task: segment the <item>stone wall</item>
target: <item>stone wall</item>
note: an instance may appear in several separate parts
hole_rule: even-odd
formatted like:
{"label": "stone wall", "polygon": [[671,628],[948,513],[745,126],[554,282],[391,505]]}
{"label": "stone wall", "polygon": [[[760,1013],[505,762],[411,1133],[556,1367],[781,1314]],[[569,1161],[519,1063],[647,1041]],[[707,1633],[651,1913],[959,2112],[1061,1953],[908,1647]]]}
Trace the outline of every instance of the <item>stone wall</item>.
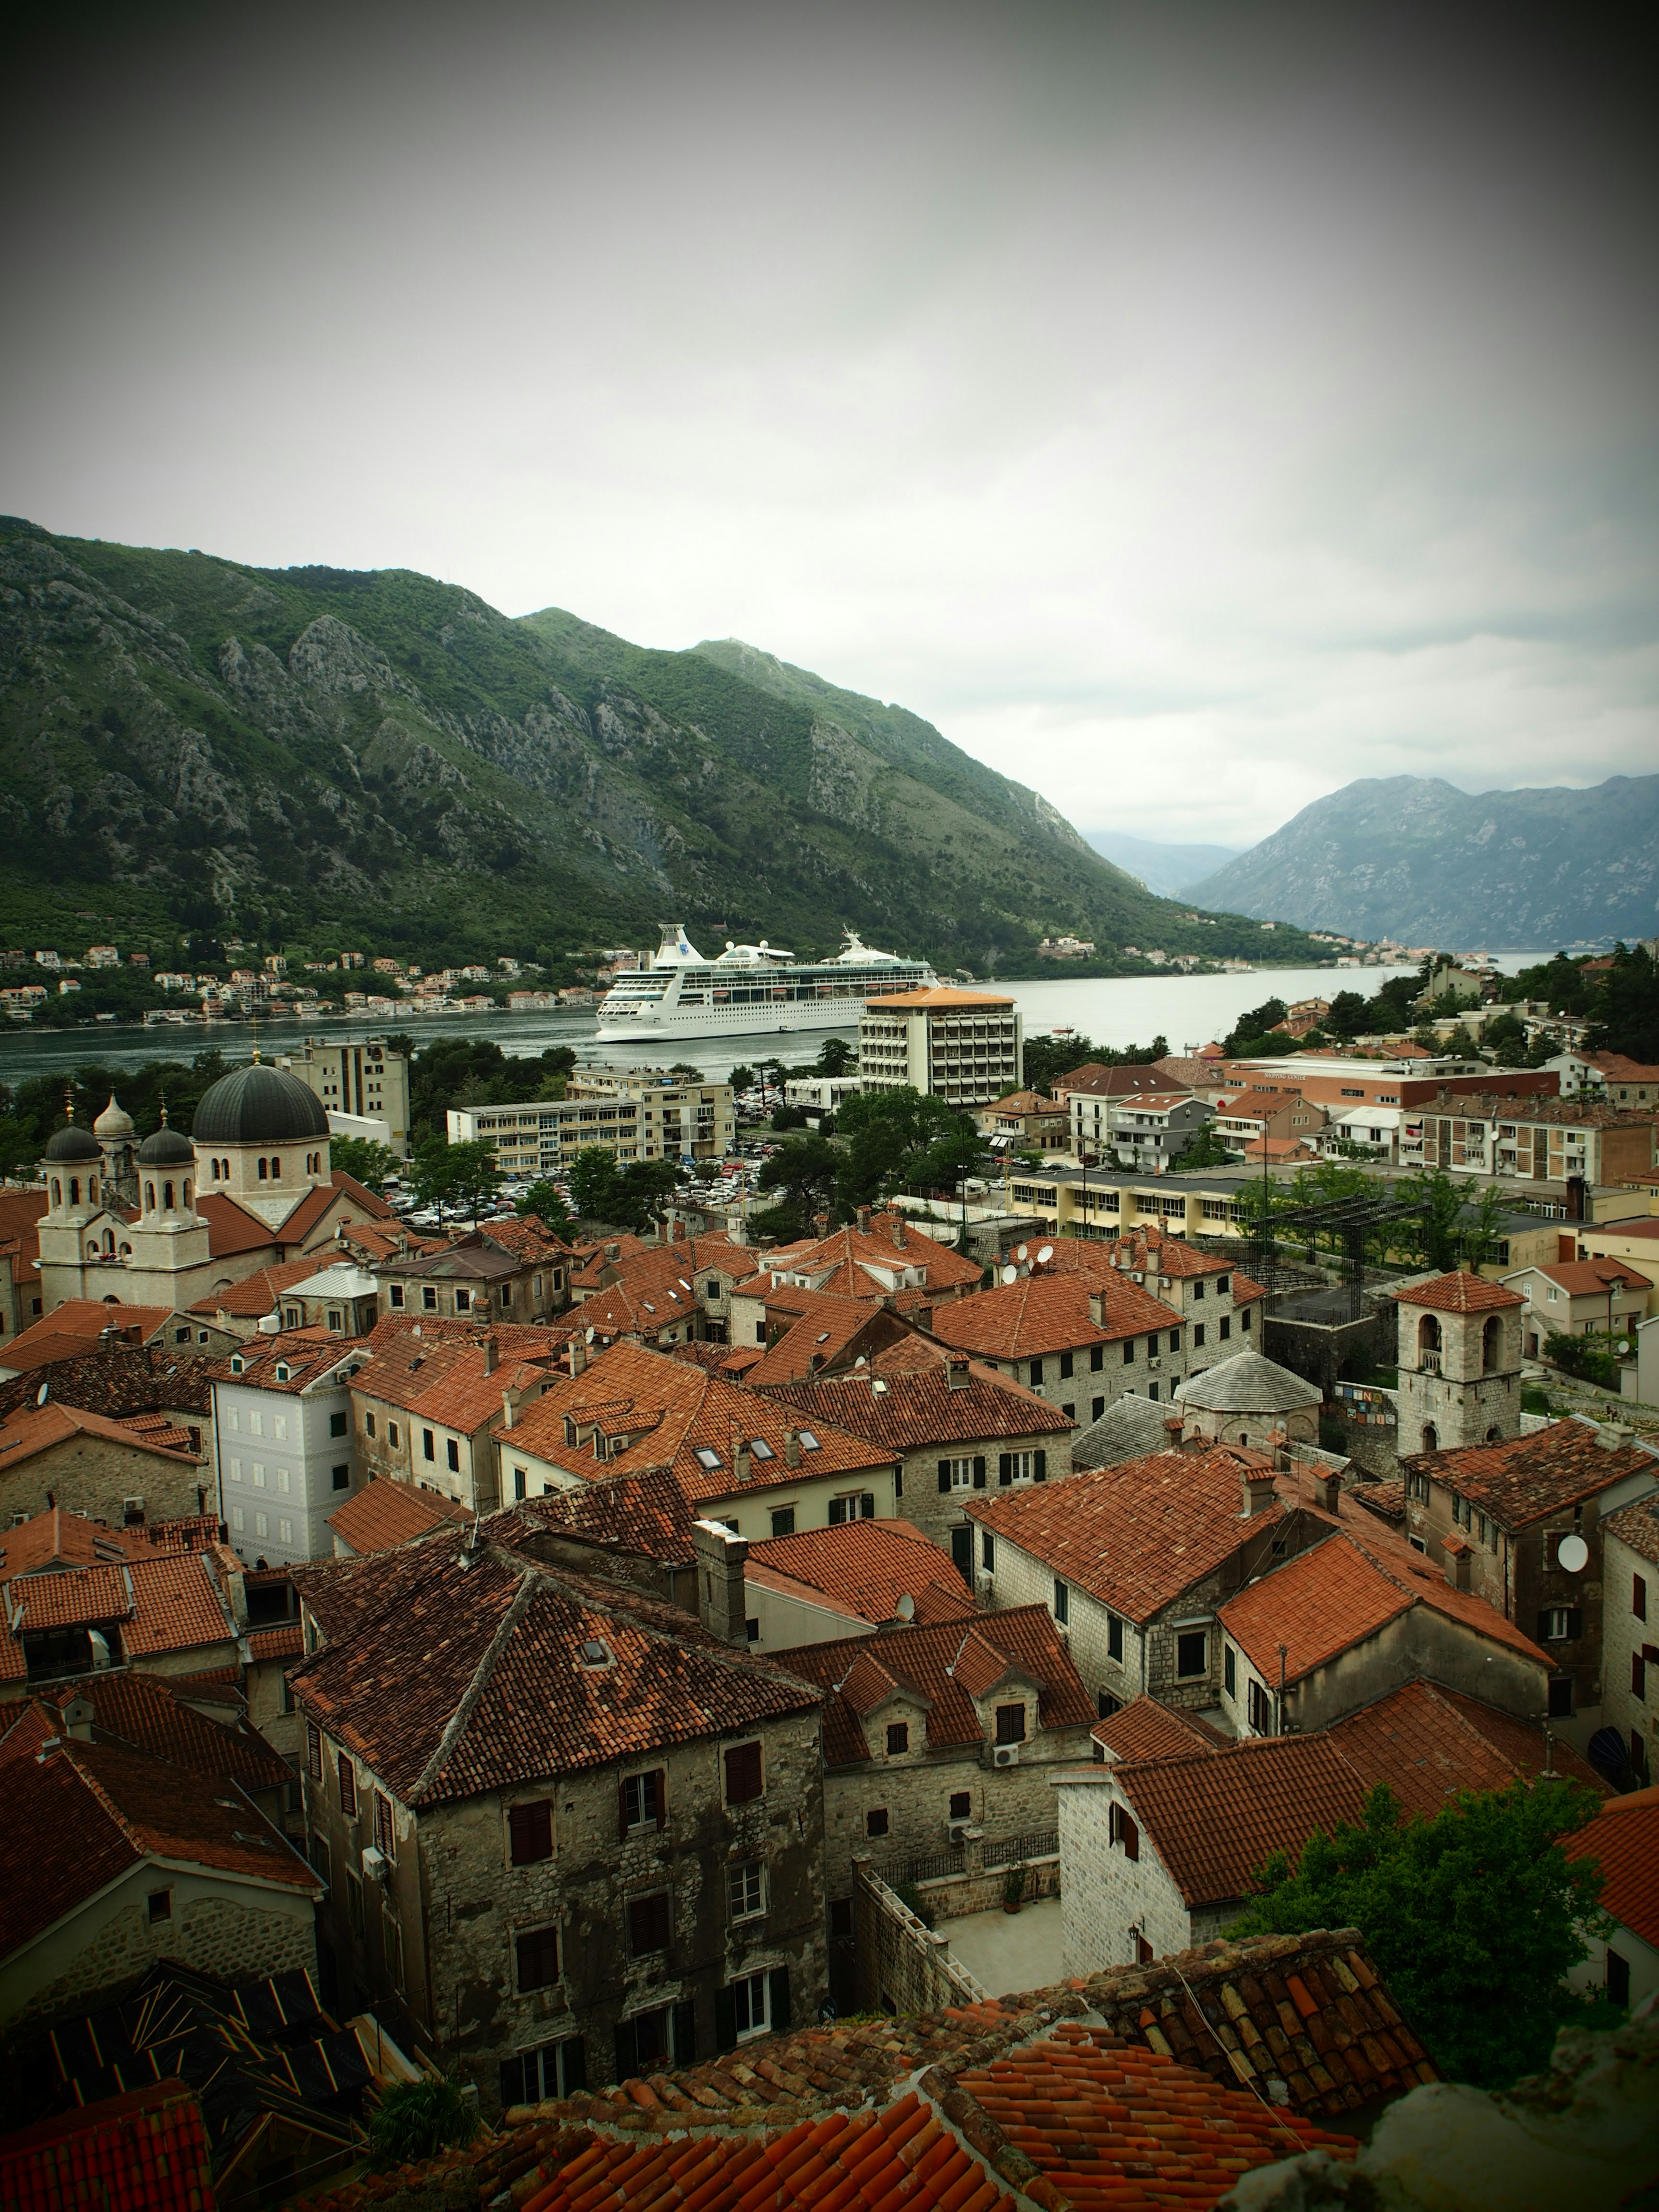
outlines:
{"label": "stone wall", "polygon": [[1207,1926],[1201,1932],[1144,1830],[1140,1832],[1139,1860],[1129,1860],[1121,1844],[1110,1841],[1109,1815],[1117,1794],[1104,1768],[1068,1778],[1056,1789],[1060,1847],[1062,1953],[1066,1977],[1085,1976],[1136,1961],[1135,1929],[1159,1957],[1185,1949],[1215,1931]]}
{"label": "stone wall", "polygon": [[928,1929],[867,1863],[857,1869],[853,1911],[859,1961],[855,2002],[860,2010],[902,2015],[931,2012],[986,2002],[988,1993],[967,1970],[950,1957],[947,1936]]}
{"label": "stone wall", "polygon": [[54,1504],[118,1528],[124,1525],[125,1498],[142,1496],[147,1522],[190,1516],[216,1509],[207,1459],[191,1461],[123,1445],[103,1437],[79,1432],[0,1473],[0,1527],[16,1515],[33,1516]]}

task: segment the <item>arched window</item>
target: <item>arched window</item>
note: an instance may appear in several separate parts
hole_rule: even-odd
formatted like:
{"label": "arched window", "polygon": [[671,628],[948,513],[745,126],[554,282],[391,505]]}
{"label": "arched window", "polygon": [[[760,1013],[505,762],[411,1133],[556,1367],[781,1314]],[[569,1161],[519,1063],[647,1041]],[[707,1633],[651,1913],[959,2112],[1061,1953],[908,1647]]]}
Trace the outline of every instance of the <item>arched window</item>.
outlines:
{"label": "arched window", "polygon": [[272,1156],[270,1159],[270,1176],[273,1180],[280,1179],[281,1172],[281,1165],[280,1156]]}
{"label": "arched window", "polygon": [[1489,1443],[1494,1443],[1501,1441],[1501,1433],[1498,1426],[1492,1425],[1487,1431],[1486,1440]]}
{"label": "arched window", "polygon": [[100,1256],[99,1247],[96,1239],[88,1240],[87,1249],[87,1257],[90,1260],[97,1260]]}
{"label": "arched window", "polygon": [[1423,1427],[1421,1448],[1425,1452],[1437,1451],[1439,1448],[1437,1430],[1433,1423],[1425,1423]]}
{"label": "arched window", "polygon": [[210,1171],[211,1180],[216,1181],[220,1180],[220,1161],[216,1158],[210,1162]]}
{"label": "arched window", "polygon": [[171,1211],[174,1209],[174,1185],[170,1181],[164,1183],[163,1188],[164,1194],[163,1202],[165,1210]]}
{"label": "arched window", "polygon": [[106,1255],[113,1257],[115,1251],[115,1239],[113,1231],[107,1230],[103,1232],[102,1242],[104,1250]]}
{"label": "arched window", "polygon": [[132,1251],[132,1248],[130,1243],[125,1242],[119,1247],[121,1256],[125,1258],[131,1257]]}
{"label": "arched window", "polygon": [[1437,1353],[1442,1346],[1442,1334],[1441,1327],[1436,1316],[1431,1314],[1424,1316],[1419,1323],[1418,1336],[1419,1357],[1425,1353]]}
{"label": "arched window", "polygon": [[1483,1372],[1489,1373],[1495,1371],[1500,1364],[1503,1349],[1503,1328],[1501,1319],[1495,1315],[1489,1317],[1483,1328],[1482,1358]]}
{"label": "arched window", "polygon": [[52,1182],[52,1200],[54,1206],[60,1206],[63,1202],[62,1185],[59,1178],[54,1177]]}
{"label": "arched window", "polygon": [[154,1184],[145,1183],[145,1206],[147,1211],[154,1211],[155,1205],[155,1192]]}
{"label": "arched window", "polygon": [[89,1176],[88,1188],[88,1202],[95,1203],[97,1200],[98,1191],[97,1179],[95,1176]]}
{"label": "arched window", "polygon": [[269,1164],[265,1158],[262,1157],[258,1159],[257,1172],[258,1180],[267,1180],[269,1174]]}
{"label": "arched window", "polygon": [[70,1177],[69,1185],[70,1204],[75,1205],[79,1203],[79,1178]]}

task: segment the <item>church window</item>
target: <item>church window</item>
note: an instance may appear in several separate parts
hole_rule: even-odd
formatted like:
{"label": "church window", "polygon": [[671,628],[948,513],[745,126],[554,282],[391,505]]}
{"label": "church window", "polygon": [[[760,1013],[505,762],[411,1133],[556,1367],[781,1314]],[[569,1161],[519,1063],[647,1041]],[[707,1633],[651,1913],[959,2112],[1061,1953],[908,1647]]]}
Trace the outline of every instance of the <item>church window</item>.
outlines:
{"label": "church window", "polygon": [[281,1172],[281,1165],[280,1156],[272,1156],[270,1159],[270,1173],[272,1180],[280,1179]]}
{"label": "church window", "polygon": [[269,1180],[269,1163],[265,1158],[262,1157],[257,1162],[257,1176],[258,1180]]}
{"label": "church window", "polygon": [[174,1185],[169,1181],[164,1184],[164,1209],[170,1211],[174,1210]]}
{"label": "church window", "polygon": [[211,1179],[215,1181],[220,1180],[220,1161],[216,1158],[210,1163]]}
{"label": "church window", "polygon": [[53,1206],[60,1206],[62,1202],[62,1188],[60,1179],[53,1178],[52,1187]]}
{"label": "church window", "polygon": [[89,1202],[96,1203],[98,1193],[97,1178],[94,1176],[88,1178],[88,1194]]}
{"label": "church window", "polygon": [[154,1210],[155,1204],[155,1185],[147,1183],[145,1187],[145,1202],[147,1210]]}
{"label": "church window", "polygon": [[188,1210],[191,1201],[191,1188],[190,1183],[187,1180],[183,1186],[182,1206]]}
{"label": "church window", "polygon": [[77,1204],[79,1200],[79,1184],[78,1178],[71,1177],[69,1183],[70,1199],[70,1205]]}

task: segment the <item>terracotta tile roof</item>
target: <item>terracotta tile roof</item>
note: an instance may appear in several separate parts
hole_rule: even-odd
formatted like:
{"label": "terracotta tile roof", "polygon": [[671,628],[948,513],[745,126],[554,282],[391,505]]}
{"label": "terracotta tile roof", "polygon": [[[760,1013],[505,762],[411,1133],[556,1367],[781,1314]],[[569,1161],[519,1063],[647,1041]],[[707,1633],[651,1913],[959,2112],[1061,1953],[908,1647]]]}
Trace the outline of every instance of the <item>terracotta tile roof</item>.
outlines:
{"label": "terracotta tile roof", "polygon": [[792,1673],[821,1686],[827,1697],[824,1721],[824,1759],[831,1768],[873,1757],[864,1720],[896,1690],[908,1691],[925,1705],[927,1743],[930,1750],[982,1742],[986,1733],[972,1702],[1010,1676],[1038,1685],[1040,1723],[1044,1729],[1088,1729],[1096,1711],[1046,1607],[1033,1605],[998,1611],[967,1623],[957,1620],[897,1630],[879,1636],[799,1646],[779,1657]]}
{"label": "terracotta tile roof", "polygon": [[148,1559],[134,1559],[125,1570],[134,1596],[134,1613],[120,1631],[127,1656],[138,1658],[194,1650],[233,1639],[236,1632],[224,1592],[224,1577],[241,1571],[235,1555],[217,1547],[210,1553],[156,1555]]}
{"label": "terracotta tile roof", "polygon": [[1621,1107],[1580,1097],[1565,1098],[1539,1093],[1522,1095],[1497,1093],[1454,1094],[1442,1089],[1432,1105],[1420,1106],[1417,1111],[1530,1126],[1545,1125],[1583,1128],[1651,1128],[1655,1110],[1650,1107]]}
{"label": "terracotta tile roof", "polygon": [[909,1009],[1009,1009],[1016,1003],[1011,996],[972,992],[949,986],[934,986],[918,988],[882,999],[872,998],[866,1002],[870,1007]]}
{"label": "terracotta tile roof", "polygon": [[549,1380],[553,1348],[527,1360],[516,1359],[477,1334],[466,1340],[436,1339],[409,1332],[379,1352],[366,1357],[351,1384],[354,1395],[405,1411],[410,1416],[471,1435],[502,1419],[505,1392],[537,1393]]}
{"label": "terracotta tile roof", "polygon": [[1164,1060],[1146,1065],[1131,1064],[1107,1066],[1094,1062],[1085,1063],[1054,1080],[1055,1093],[1064,1096],[1075,1092],[1103,1097],[1123,1097],[1143,1091],[1168,1091],[1172,1079],[1180,1080],[1176,1064]]}
{"label": "terracotta tile roof", "polygon": [[1223,2086],[1261,2092],[1276,2106],[1280,2083],[1293,2111],[1336,2117],[1437,2078],[1432,2063],[1396,2008],[1364,1952],[1359,1931],[1350,1929],[1212,1942],[1142,1967],[1116,1970],[1085,1984],[1106,2027],[1201,2071]]}
{"label": "terracotta tile roof", "polygon": [[274,1337],[257,1336],[225,1356],[201,1363],[210,1379],[292,1396],[337,1379],[337,1370],[352,1367],[367,1358],[368,1337],[346,1337],[321,1328],[287,1330]]}
{"label": "terracotta tile roof", "polygon": [[[1182,1325],[1181,1315],[1137,1285],[1119,1278],[1112,1283],[1077,1273],[1053,1275],[1037,1273],[939,1309],[934,1320],[934,1334],[948,1343],[987,1357],[1012,1360],[1122,1340]],[[1091,1297],[1104,1299],[1102,1322],[1092,1319]]]}
{"label": "terracotta tile roof", "polygon": [[210,2212],[215,2203],[208,2142],[195,2095],[179,2078],[161,2081],[49,2118],[0,2140],[0,2200],[16,2212],[69,2212],[82,2206],[121,2207],[124,2212]]}
{"label": "terracotta tile roof", "polygon": [[[711,1239],[691,1240],[637,1255],[623,1263],[617,1279],[587,1297],[580,1308],[581,1324],[603,1337],[632,1334],[653,1341],[664,1329],[696,1323],[702,1307],[697,1291],[699,1268],[706,1273],[709,1262],[692,1257],[696,1246],[711,1243]],[[741,1263],[746,1273],[750,1256],[744,1252]]]}
{"label": "terracotta tile roof", "polygon": [[48,1720],[52,1735],[64,1736],[63,1707],[77,1700],[92,1705],[94,1742],[113,1742],[164,1759],[210,1781],[231,1778],[248,1790],[264,1790],[288,1784],[294,1777],[287,1762],[258,1733],[247,1729],[227,1729],[176,1698],[167,1680],[152,1675],[113,1671],[59,1687],[31,1701]]}
{"label": "terracotta tile roof", "polygon": [[1644,1557],[1659,1565],[1659,1498],[1649,1498],[1620,1508],[1602,1520],[1603,1531],[1613,1534]]}
{"label": "terracotta tile roof", "polygon": [[6,1625],[12,1636],[18,1637],[56,1627],[126,1621],[135,1608],[131,1585],[121,1568],[100,1564],[60,1572],[44,1572],[18,1577],[3,1587]]}
{"label": "terracotta tile roof", "polygon": [[275,1254],[281,1243],[277,1233],[270,1224],[246,1209],[226,1193],[197,1193],[195,1202],[197,1213],[208,1221],[210,1255],[215,1259],[230,1258],[251,1251],[270,1249]]}
{"label": "terracotta tile roof", "polygon": [[1546,1666],[1548,1656],[1485,1600],[1448,1585],[1443,1572],[1377,1520],[1345,1517],[1334,1536],[1286,1561],[1226,1601],[1217,1616],[1266,1680],[1277,1679],[1279,1644],[1286,1644],[1285,1680],[1291,1683],[1370,1637],[1417,1603]]}
{"label": "terracotta tile roof", "polygon": [[1150,1840],[1189,1908],[1227,1904],[1249,1895],[1255,1873],[1274,1851],[1283,1850],[1294,1858],[1316,1827],[1329,1832],[1338,1821],[1358,1820],[1370,1786],[1328,1735],[1246,1739],[1225,1748],[1116,1765],[1109,1777],[1127,1795]]}
{"label": "terracotta tile roof", "polygon": [[[391,1791],[413,1806],[456,1800],[531,1778],[571,1772],[811,1710],[818,1692],[706,1632],[684,1613],[486,1541],[465,1567],[459,1531],[398,1552],[302,1571],[296,1577],[330,1635],[326,1647],[289,1676],[302,1711],[368,1764]],[[344,1578],[358,1586],[331,1616],[325,1584]],[[601,1643],[610,1659],[590,1667],[578,1655],[586,1641]]]}
{"label": "terracotta tile roof", "polygon": [[1231,1257],[1203,1251],[1148,1223],[1115,1239],[1087,1239],[1058,1235],[1051,1239],[1054,1258],[1047,1264],[1056,1272],[1073,1270],[1105,1277],[1122,1270],[1184,1280],[1237,1272]]}
{"label": "terracotta tile roof", "polygon": [[1595,1425],[1569,1417],[1531,1435],[1499,1443],[1468,1446],[1408,1457],[1401,1462],[1407,1472],[1421,1471],[1481,1507],[1507,1528],[1514,1531],[1546,1515],[1566,1508],[1633,1475],[1659,1483],[1659,1454],[1632,1443],[1611,1451],[1601,1445]]}
{"label": "terracotta tile roof", "polygon": [[519,1323],[475,1317],[447,1316],[405,1311],[382,1316],[370,1331],[366,1343],[371,1357],[380,1358],[407,1347],[407,1355],[423,1347],[428,1352],[434,1343],[481,1344],[486,1337],[494,1337],[501,1358],[532,1361],[558,1357],[574,1333],[573,1318],[546,1323]]}
{"label": "terracotta tile roof", "polygon": [[219,1288],[193,1303],[187,1310],[207,1317],[221,1313],[234,1318],[258,1319],[276,1310],[282,1292],[294,1284],[307,1279],[316,1272],[316,1257],[313,1255],[263,1267],[238,1281]]}
{"label": "terracotta tile roof", "polygon": [[1332,1726],[1327,1732],[1368,1782],[1386,1782],[1407,1814],[1433,1814],[1462,1790],[1501,1790],[1518,1775],[1535,1776],[1550,1767],[1605,1796],[1607,1786],[1583,1759],[1558,1738],[1547,1746],[1542,1728],[1419,1677]]}
{"label": "terracotta tile roof", "polygon": [[1631,1288],[1644,1294],[1653,1287],[1649,1279],[1618,1259],[1601,1258],[1582,1261],[1536,1265],[1535,1271],[1574,1297],[1602,1296],[1610,1289]]}
{"label": "terracotta tile roof", "polygon": [[389,1221],[396,1218],[390,1206],[342,1170],[333,1170],[331,1187],[313,1187],[304,1194],[283,1220],[273,1240],[283,1246],[300,1245],[318,1226],[337,1200],[347,1200],[370,1220]]}
{"label": "terracotta tile roof", "polygon": [[948,1555],[908,1522],[899,1520],[859,1521],[750,1544],[746,1571],[762,1582],[782,1581],[827,1597],[851,1615],[879,1626],[896,1620],[899,1600],[908,1595],[914,1601],[916,1618],[926,1620],[969,1616],[976,1611],[973,1598]]}
{"label": "terracotta tile roof", "polygon": [[[641,1555],[664,1564],[690,1565],[695,1555],[691,1530],[695,1514],[683,1486],[669,1468],[653,1468],[592,1480],[578,1489],[560,1489],[519,1502],[500,1518],[505,1530],[512,1518],[527,1532],[550,1530],[582,1540]],[[511,1471],[510,1431],[500,1433],[502,1464]],[[501,1540],[512,1544],[523,1540],[510,1532]],[[497,1523],[486,1523],[486,1534],[493,1534]]]}
{"label": "terracotta tile roof", "polygon": [[806,1240],[761,1255],[753,1280],[785,1289],[787,1279],[802,1278],[801,1286],[834,1294],[859,1297],[889,1296],[921,1287],[936,1294],[969,1293],[982,1281],[983,1267],[908,1224],[902,1214],[891,1212],[871,1216],[868,1227],[845,1226],[822,1238]]}
{"label": "terracotta tile roof", "polygon": [[997,1114],[1020,1115],[1064,1115],[1063,1104],[1036,1091],[1028,1089],[1009,1093],[974,1111],[981,1115]]}
{"label": "terracotta tile roof", "polygon": [[1232,1740],[1194,1713],[1162,1705],[1144,1694],[1134,1698],[1109,1717],[1099,1722],[1092,1731],[1093,1741],[1117,1759],[1136,1761],[1169,1756],[1186,1756],[1200,1750],[1221,1748]]}
{"label": "terracotta tile roof", "polygon": [[14,1410],[33,1407],[42,1382],[48,1386],[49,1400],[117,1420],[153,1411],[211,1413],[211,1391],[199,1360],[155,1346],[123,1346],[88,1351],[0,1384],[0,1420]]}
{"label": "terracotta tile roof", "polygon": [[[812,1429],[817,1448],[801,1447],[799,1464],[790,1465],[786,1431],[799,1431],[795,1409],[702,1369],[632,1344],[619,1343],[598,1354],[580,1376],[552,1376],[538,1401],[520,1412],[514,1429],[521,1449],[598,1480],[650,1467],[671,1465],[693,1504],[729,1494],[738,1483],[733,1469],[735,1446],[759,1437],[772,1455],[753,1458],[747,1488],[757,1491],[798,1483],[804,1475],[853,1473],[891,1464],[891,1453],[828,1424]],[[592,1459],[591,1440],[568,1445],[564,1424],[568,1414],[587,1437],[596,1420],[611,1438],[634,1437],[625,1450],[602,1462]],[[708,1468],[696,1455],[701,1450],[718,1455],[718,1465]]]}
{"label": "terracotta tile roof", "polygon": [[535,1213],[526,1213],[514,1219],[500,1218],[490,1222],[487,1233],[494,1242],[518,1257],[523,1264],[567,1264],[574,1257],[572,1249]]}
{"label": "terracotta tile roof", "polygon": [[327,1517],[327,1524],[355,1555],[370,1553],[404,1544],[447,1522],[464,1522],[472,1518],[468,1510],[445,1498],[408,1483],[376,1478]]}
{"label": "terracotta tile roof", "polygon": [[1609,1801],[1593,1821],[1562,1844],[1568,1856],[1595,1858],[1601,1866],[1605,1884],[1601,1901],[1616,1919],[1649,1944],[1659,1949],[1659,1787],[1649,1787]]}
{"label": "terracotta tile roof", "polygon": [[1323,2145],[1348,2157],[1357,2148],[1349,2137],[1328,2135],[1245,2088],[1222,2088],[1207,2075],[1146,2048],[1127,2046],[1108,2032],[1066,2022],[1050,2037],[960,2078],[958,2086],[1070,2206],[1212,2204],[1231,2195],[1242,2173]]}
{"label": "terracotta tile roof", "polygon": [[1403,1524],[1406,1510],[1404,1480],[1391,1480],[1371,1482],[1359,1481],[1352,1485],[1345,1495],[1354,1504],[1389,1525],[1398,1528]]}
{"label": "terracotta tile roof", "polygon": [[602,1286],[606,1270],[635,1254],[654,1250],[660,1248],[630,1232],[619,1232],[617,1236],[585,1243],[580,1243],[572,1248],[574,1267],[568,1285],[574,1297]]}
{"label": "terracotta tile roof", "polygon": [[806,1380],[819,1369],[833,1369],[846,1363],[849,1351],[882,1310],[874,1300],[817,1292],[794,1287],[764,1293],[768,1330],[782,1321],[785,1332],[764,1351],[754,1346],[755,1358],[742,1370],[744,1379],[757,1389]]}
{"label": "terracotta tile roof", "polygon": [[173,1318],[173,1309],[165,1305],[131,1305],[87,1299],[70,1299],[60,1302],[41,1320],[0,1346],[0,1364],[21,1374],[46,1363],[90,1349],[108,1329],[117,1330],[126,1342],[147,1345],[161,1336]]}
{"label": "terracotta tile roof", "polygon": [[299,1656],[303,1648],[301,1625],[297,1620],[267,1628],[251,1630],[245,1637],[251,1661],[289,1659]]}
{"label": "terracotta tile roof", "polygon": [[968,1381],[952,1388],[946,1360],[936,1354],[926,1366],[913,1370],[851,1376],[779,1388],[775,1396],[810,1416],[878,1442],[895,1452],[1007,1437],[1069,1434],[1073,1422],[1035,1392],[974,1362],[968,1363]]}
{"label": "terracotta tile roof", "polygon": [[0,1957],[4,1957],[91,1897],[126,1869],[152,1856],[266,1881],[320,1897],[322,1887],[304,1862],[246,1802],[228,1806],[217,1801],[223,1784],[193,1773],[184,1766],[120,1744],[77,1741],[61,1745],[43,1761],[15,1759],[6,1765],[9,1820],[0,1832]]}
{"label": "terracotta tile roof", "polygon": [[1520,1307],[1525,1303],[1518,1293],[1461,1268],[1423,1284],[1410,1285],[1389,1293],[1401,1304],[1462,1314],[1500,1310]]}
{"label": "terracotta tile roof", "polygon": [[131,1535],[59,1507],[52,1507],[13,1528],[0,1531],[0,1578],[31,1574],[46,1569],[124,1562],[138,1547]]}
{"label": "terracotta tile roof", "polygon": [[969,1494],[963,1510],[987,1528],[1130,1620],[1142,1624],[1245,1544],[1279,1528],[1285,1510],[1277,1503],[1244,1518],[1244,1462],[1236,1452],[1218,1449],[1204,1453],[1166,1452],[1074,1475],[1062,1483],[1001,1495]]}
{"label": "terracotta tile roof", "polygon": [[8,1472],[31,1458],[82,1435],[173,1462],[197,1466],[198,1455],[167,1442],[155,1441],[122,1422],[50,1399],[44,1407],[27,1406],[0,1416],[0,1472]]}

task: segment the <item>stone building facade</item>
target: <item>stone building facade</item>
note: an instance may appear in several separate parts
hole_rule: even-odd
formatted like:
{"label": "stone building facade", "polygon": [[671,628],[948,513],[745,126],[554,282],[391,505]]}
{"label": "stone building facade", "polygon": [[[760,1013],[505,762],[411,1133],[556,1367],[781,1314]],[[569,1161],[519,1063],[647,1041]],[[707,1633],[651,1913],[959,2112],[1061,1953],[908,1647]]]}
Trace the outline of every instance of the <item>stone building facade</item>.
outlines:
{"label": "stone building facade", "polygon": [[1398,1452],[1402,1460],[1413,1455],[1513,1439],[1520,1434],[1522,1332],[1525,1302],[1516,1292],[1471,1273],[1457,1272],[1398,1291]]}
{"label": "stone building facade", "polygon": [[50,1401],[15,1410],[0,1421],[0,1519],[8,1522],[59,1507],[118,1528],[136,1523],[190,1517],[214,1509],[211,1469],[205,1453],[191,1450],[186,1431],[162,1431],[173,1440],[159,1443],[113,1419]]}

